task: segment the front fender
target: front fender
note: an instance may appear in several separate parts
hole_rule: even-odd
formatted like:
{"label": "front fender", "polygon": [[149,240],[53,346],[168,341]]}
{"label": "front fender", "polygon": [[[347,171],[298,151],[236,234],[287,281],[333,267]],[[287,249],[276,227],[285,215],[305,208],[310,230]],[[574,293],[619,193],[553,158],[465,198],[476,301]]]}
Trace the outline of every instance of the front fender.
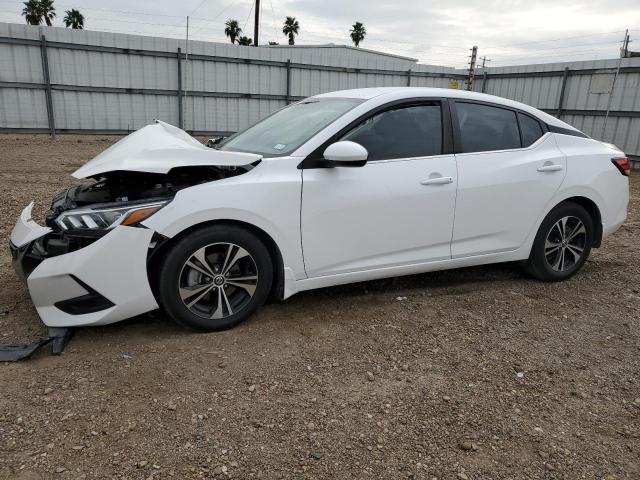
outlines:
{"label": "front fender", "polygon": [[306,278],[302,256],[300,228],[301,174],[295,167],[300,159],[279,159],[271,162],[271,166],[262,165],[247,173],[236,177],[195,186],[179,191],[174,200],[148,219],[143,222],[144,225],[167,237],[172,237],[192,227],[212,221],[236,221],[249,224],[260,229],[270,236],[278,247],[282,256],[286,273],[296,279]]}

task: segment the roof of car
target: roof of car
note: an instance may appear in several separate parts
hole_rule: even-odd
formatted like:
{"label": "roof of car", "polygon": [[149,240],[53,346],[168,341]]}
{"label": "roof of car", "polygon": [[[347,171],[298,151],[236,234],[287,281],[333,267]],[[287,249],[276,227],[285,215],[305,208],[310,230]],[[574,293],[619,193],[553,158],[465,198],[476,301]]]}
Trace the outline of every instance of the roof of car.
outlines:
{"label": "roof of car", "polygon": [[367,100],[382,96],[389,97],[389,101],[405,98],[420,97],[439,97],[482,101],[496,104],[518,109],[530,113],[546,123],[555,126],[577,130],[576,128],[540,110],[525,104],[505,98],[487,94],[469,91],[443,88],[425,87],[375,87],[373,88],[367,88],[344,90],[324,93],[314,96],[317,98],[327,97],[346,98],[355,98]]}

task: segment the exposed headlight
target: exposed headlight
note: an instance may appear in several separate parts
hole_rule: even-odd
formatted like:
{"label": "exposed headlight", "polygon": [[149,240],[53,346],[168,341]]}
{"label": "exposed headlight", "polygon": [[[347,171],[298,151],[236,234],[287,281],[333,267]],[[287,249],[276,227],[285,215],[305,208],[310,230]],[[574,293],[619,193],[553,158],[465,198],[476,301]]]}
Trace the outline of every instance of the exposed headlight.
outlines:
{"label": "exposed headlight", "polygon": [[55,221],[63,230],[76,229],[87,229],[98,230],[111,229],[118,225],[135,225],[148,218],[169,202],[167,201],[144,204],[132,205],[116,208],[97,208],[99,209],[86,208],[71,210],[65,212],[58,216]]}

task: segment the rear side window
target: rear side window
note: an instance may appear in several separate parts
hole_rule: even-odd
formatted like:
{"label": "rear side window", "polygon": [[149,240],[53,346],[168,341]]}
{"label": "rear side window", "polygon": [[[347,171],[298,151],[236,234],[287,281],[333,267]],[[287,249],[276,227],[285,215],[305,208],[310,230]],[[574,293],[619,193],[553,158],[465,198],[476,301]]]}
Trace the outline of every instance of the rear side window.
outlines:
{"label": "rear side window", "polygon": [[478,152],[521,148],[520,136],[515,112],[507,109],[478,104],[456,102],[456,111],[460,128],[463,153]]}
{"label": "rear side window", "polygon": [[527,115],[521,114],[523,113],[518,113],[518,119],[520,127],[522,138],[522,146],[527,147],[531,145],[541,137],[544,133],[538,121]]}
{"label": "rear side window", "polygon": [[341,139],[356,142],[366,148],[369,154],[369,160],[381,160],[420,157],[442,154],[442,117],[440,104],[408,106],[382,112],[369,118],[358,125]]}

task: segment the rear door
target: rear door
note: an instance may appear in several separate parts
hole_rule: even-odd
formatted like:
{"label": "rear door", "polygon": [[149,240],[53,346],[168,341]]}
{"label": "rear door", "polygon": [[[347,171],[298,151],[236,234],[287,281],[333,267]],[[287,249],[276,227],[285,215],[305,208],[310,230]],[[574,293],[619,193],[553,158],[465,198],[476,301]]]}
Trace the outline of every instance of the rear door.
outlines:
{"label": "rear door", "polygon": [[453,116],[456,144],[458,172],[458,191],[452,243],[452,258],[516,250],[523,244],[551,198],[561,185],[566,172],[566,159],[558,149],[552,136],[545,133],[545,126],[535,118],[525,113],[498,106],[476,102],[455,101]]}
{"label": "rear door", "polygon": [[439,100],[397,105],[375,113],[360,121],[331,141],[349,140],[363,145],[369,152],[368,163],[361,167],[305,168],[303,172],[303,185],[301,227],[305,266],[308,276],[314,277],[449,259],[456,191],[456,166],[450,139],[449,121],[443,123],[444,115],[449,120],[448,113]]}

